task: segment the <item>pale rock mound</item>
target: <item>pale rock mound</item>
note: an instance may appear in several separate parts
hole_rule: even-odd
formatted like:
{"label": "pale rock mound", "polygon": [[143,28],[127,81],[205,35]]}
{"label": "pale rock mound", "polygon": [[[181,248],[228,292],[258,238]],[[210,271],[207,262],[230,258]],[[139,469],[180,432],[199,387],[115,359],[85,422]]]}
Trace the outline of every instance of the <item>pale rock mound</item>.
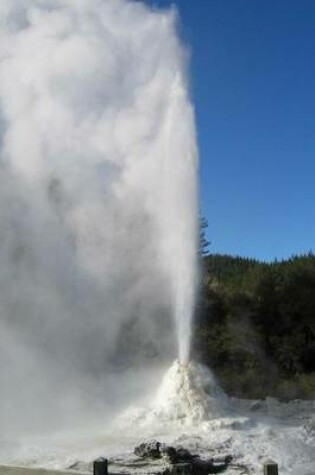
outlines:
{"label": "pale rock mound", "polygon": [[155,398],[148,408],[144,409],[130,409],[122,417],[132,423],[132,420],[144,425],[175,423],[182,425],[192,426],[213,419],[226,415],[229,408],[228,398],[216,382],[212,373],[205,367],[195,362],[191,362],[187,365],[182,365],[177,359],[166,373],[162,381],[161,385]]}

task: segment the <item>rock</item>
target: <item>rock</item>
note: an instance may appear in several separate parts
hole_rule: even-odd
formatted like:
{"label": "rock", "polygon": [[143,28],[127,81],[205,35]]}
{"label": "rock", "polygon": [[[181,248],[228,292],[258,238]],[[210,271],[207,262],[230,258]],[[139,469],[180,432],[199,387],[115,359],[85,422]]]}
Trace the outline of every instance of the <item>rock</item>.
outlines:
{"label": "rock", "polygon": [[225,456],[216,456],[212,458],[212,462],[216,463],[217,464],[223,463],[228,464],[232,462],[233,458],[231,455],[227,455]]}
{"label": "rock", "polygon": [[199,456],[193,454],[188,450],[182,447],[175,448],[175,447],[165,445],[155,440],[147,443],[143,443],[134,449],[135,455],[144,458],[160,459],[163,456],[169,459],[169,461],[172,466],[166,469],[162,473],[162,475],[207,475],[213,473],[218,473],[224,471],[232,461],[232,456],[230,455],[213,458],[206,460],[201,460]]}
{"label": "rock", "polygon": [[174,465],[171,470],[170,475],[191,475],[193,474],[192,465],[189,463],[181,463]]}
{"label": "rock", "polygon": [[214,474],[219,473],[225,471],[228,467],[232,460],[232,456],[228,456],[224,458],[226,459],[222,462],[216,462],[212,460],[205,460],[195,459],[192,465],[192,475],[203,475]]}
{"label": "rock", "polygon": [[162,455],[166,458],[168,458],[168,459],[171,464],[175,464],[177,460],[177,452],[175,448],[171,446],[162,445],[161,448]]}
{"label": "rock", "polygon": [[66,468],[68,469],[75,470],[75,469],[79,469],[80,467],[80,461],[76,461],[74,462]]}
{"label": "rock", "polygon": [[168,446],[161,444],[161,451],[162,455],[168,459],[171,464],[181,464],[190,463],[194,461],[199,456],[191,454],[188,450],[182,447],[177,448],[171,447],[173,446]]}
{"label": "rock", "polygon": [[74,461],[71,465],[67,466],[67,470],[70,469],[70,470],[81,471],[89,471],[89,469],[88,464],[82,461]]}
{"label": "rock", "polygon": [[138,446],[134,448],[134,454],[140,457],[145,458],[159,459],[162,455],[160,450],[161,444],[161,443],[155,440],[154,440],[147,443],[143,443]]}
{"label": "rock", "polygon": [[180,448],[176,449],[176,455],[177,463],[180,462],[190,462],[194,460],[194,459],[199,456],[193,455],[186,449],[185,448],[179,447]]}
{"label": "rock", "polygon": [[182,447],[176,448],[162,444],[155,440],[149,442],[141,444],[134,449],[134,454],[142,458],[160,459],[163,456],[169,459],[170,464],[176,464],[189,462],[195,459],[197,456],[193,455],[186,449]]}

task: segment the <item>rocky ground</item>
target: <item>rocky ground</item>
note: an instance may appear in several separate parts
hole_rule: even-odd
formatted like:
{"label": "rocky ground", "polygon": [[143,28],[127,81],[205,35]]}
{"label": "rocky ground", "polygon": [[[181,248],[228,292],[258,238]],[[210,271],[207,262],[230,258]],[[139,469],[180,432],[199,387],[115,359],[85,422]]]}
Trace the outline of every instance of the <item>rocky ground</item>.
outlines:
{"label": "rocky ground", "polygon": [[294,400],[290,402],[282,402],[276,399],[255,400],[229,399],[218,386],[211,372],[195,362],[182,367],[176,360],[165,374],[159,390],[154,398],[146,405],[128,408],[110,423],[99,418],[95,424],[84,425],[84,429],[70,432],[56,433],[52,436],[47,435],[14,440],[0,440],[0,464],[9,464],[32,467],[91,472],[93,467],[93,461],[99,457],[105,457],[109,463],[109,473],[116,474],[146,475],[151,474],[167,474],[174,464],[165,453],[158,457],[144,457],[135,447],[153,440],[159,441],[163,447],[170,446],[177,450],[187,450],[203,464],[210,461],[221,463],[229,459],[225,473],[261,475],[264,463],[271,459],[279,465],[279,475],[315,475],[315,401]]}
{"label": "rocky ground", "polygon": [[87,434],[60,434],[51,438],[39,438],[17,442],[3,441],[0,445],[0,462],[24,466],[74,470],[85,472],[91,472],[93,461],[101,455],[109,459],[109,472],[115,474],[152,474],[162,473],[172,465],[167,457],[143,457],[135,453],[134,448],[143,442],[147,442],[154,438],[177,449],[181,447],[200,457],[201,460],[222,460],[227,456],[234,457],[224,473],[261,475],[264,462],[271,459],[278,463],[280,475],[315,475],[315,402],[298,400],[284,403],[274,399],[252,401],[235,399],[231,401],[235,415],[205,421],[194,427],[180,426],[162,429],[135,427],[132,432],[111,429],[107,431],[99,429]]}

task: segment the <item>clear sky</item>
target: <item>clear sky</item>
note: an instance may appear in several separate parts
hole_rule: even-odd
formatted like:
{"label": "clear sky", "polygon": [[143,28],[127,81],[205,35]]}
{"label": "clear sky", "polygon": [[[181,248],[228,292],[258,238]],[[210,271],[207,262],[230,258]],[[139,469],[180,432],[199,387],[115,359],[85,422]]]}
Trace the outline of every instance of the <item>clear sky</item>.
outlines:
{"label": "clear sky", "polygon": [[212,243],[210,251],[270,260],[315,250],[315,4],[315,0],[146,0],[146,3],[159,7],[176,6],[180,16],[180,34],[191,51],[191,85],[196,114],[200,161],[201,208],[209,223],[208,234]]}

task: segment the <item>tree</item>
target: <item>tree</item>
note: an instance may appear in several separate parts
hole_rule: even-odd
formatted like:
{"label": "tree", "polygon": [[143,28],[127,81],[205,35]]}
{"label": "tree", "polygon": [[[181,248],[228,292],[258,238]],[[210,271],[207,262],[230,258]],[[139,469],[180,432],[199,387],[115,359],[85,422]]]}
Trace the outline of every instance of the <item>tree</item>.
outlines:
{"label": "tree", "polygon": [[207,239],[205,230],[207,229],[208,225],[207,219],[203,217],[201,217],[199,227],[200,227],[199,242],[199,254],[201,257],[205,257],[208,253],[208,248],[211,243]]}

